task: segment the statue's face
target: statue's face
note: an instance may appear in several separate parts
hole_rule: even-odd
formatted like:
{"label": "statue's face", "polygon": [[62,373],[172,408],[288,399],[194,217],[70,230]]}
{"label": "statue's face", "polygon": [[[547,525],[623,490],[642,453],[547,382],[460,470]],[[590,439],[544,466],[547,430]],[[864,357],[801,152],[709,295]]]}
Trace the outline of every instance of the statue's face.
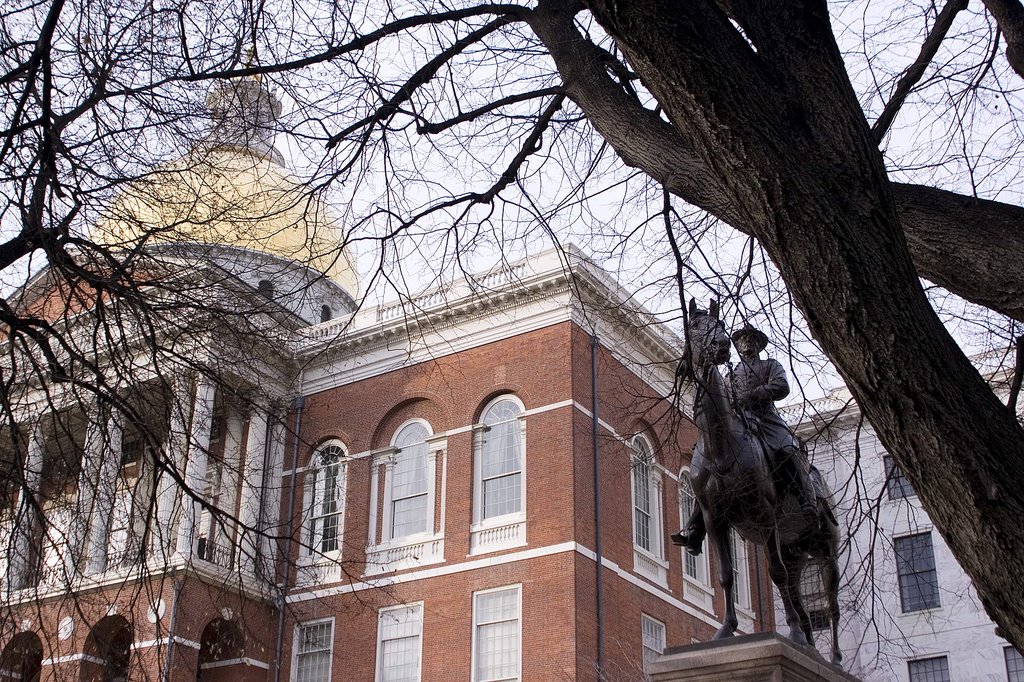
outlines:
{"label": "statue's face", "polygon": [[721,321],[707,314],[701,314],[692,316],[690,331],[696,354],[693,361],[699,367],[705,360],[715,365],[721,365],[729,360],[730,352],[730,343],[729,338]]}
{"label": "statue's face", "polygon": [[748,336],[744,336],[734,341],[737,351],[741,356],[746,357],[756,356],[758,352],[757,347],[753,339]]}

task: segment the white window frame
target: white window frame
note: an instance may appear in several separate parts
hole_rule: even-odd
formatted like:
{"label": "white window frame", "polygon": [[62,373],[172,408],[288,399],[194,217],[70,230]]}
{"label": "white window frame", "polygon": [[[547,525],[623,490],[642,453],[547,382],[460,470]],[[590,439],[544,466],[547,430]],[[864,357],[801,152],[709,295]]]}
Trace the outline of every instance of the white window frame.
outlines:
{"label": "white window frame", "polygon": [[[629,462],[630,474],[631,521],[634,556],[634,571],[667,588],[668,576],[668,563],[665,559],[664,548],[663,507],[662,489],[664,472],[658,463],[650,440],[641,434],[637,434],[630,441],[628,445],[630,456]],[[643,453],[638,445],[645,449],[650,460],[644,464],[647,470],[646,490],[650,507],[645,513],[649,515],[649,547],[644,547],[638,542],[637,531],[637,522],[638,502],[636,495],[638,485],[637,474]]]}
{"label": "white window frame", "polygon": [[[648,650],[655,655],[662,655],[667,645],[666,630],[665,624],[661,621],[643,613],[641,615],[641,653],[644,679],[649,680],[650,672],[648,668],[649,663],[648,656]],[[661,636],[655,641],[651,641],[649,634],[653,634],[656,637]],[[659,645],[659,647],[649,646],[650,644]],[[653,633],[647,632],[653,629]]]}
{"label": "white window frame", "polygon": [[416,635],[417,643],[417,680],[422,679],[422,668],[423,658],[422,654],[423,634],[423,618],[424,614],[423,601],[383,608],[378,611],[378,624],[376,646],[375,682],[384,682],[383,672],[384,642],[384,633],[385,623],[389,613],[415,610],[418,616],[418,631]]}
{"label": "white window frame", "polygon": [[[321,443],[314,452],[305,471],[302,555],[313,561],[330,561],[336,559],[341,554],[344,538],[344,525],[345,517],[348,450],[340,440],[333,439]],[[331,514],[318,514],[313,511],[322,506],[327,497],[327,491],[323,489],[321,475],[327,468],[338,467],[334,493],[338,502],[337,511]],[[337,518],[337,547],[332,550],[324,550],[316,545],[321,545],[324,520],[332,516]],[[337,463],[323,465],[319,460],[328,448],[335,448],[339,450]]]}
{"label": "white window frame", "polygon": [[[522,584],[514,584],[473,592],[472,619],[471,668],[471,682],[517,682],[522,680],[522,670],[523,652],[522,639],[523,627]],[[516,676],[503,678],[482,678],[478,676],[478,657],[479,653],[478,630],[481,625],[488,624],[479,622],[477,601],[479,596],[512,590],[516,592],[517,614],[517,626],[516,630],[518,658]]]}
{"label": "white window frame", "polygon": [[[470,556],[517,547],[526,546],[526,503],[527,487],[526,464],[527,458],[526,441],[526,407],[515,394],[504,393],[489,401],[480,414],[480,423],[474,426],[473,451],[473,519],[471,529]],[[518,407],[519,413],[515,419],[518,423],[520,444],[520,510],[513,512],[484,518],[484,501],[483,460],[486,435],[491,427],[485,424],[488,413],[502,401],[510,401]]]}
{"label": "white window frame", "polygon": [[[395,430],[389,447],[373,454],[370,493],[370,513],[364,574],[368,576],[444,562],[444,479],[447,457],[447,438],[445,434],[436,435],[426,420],[417,418],[405,421]],[[394,472],[397,458],[401,453],[397,442],[404,429],[413,424],[420,424],[425,428],[426,468],[426,530],[392,538],[394,505],[393,494]],[[439,528],[435,531],[438,459],[441,467],[441,504]],[[378,501],[381,488],[383,495],[380,514],[378,514]]]}
{"label": "white window frame", "polygon": [[325,623],[330,623],[330,643],[328,661],[328,680],[332,680],[333,666],[334,640],[336,635],[335,622],[335,617],[331,617],[318,619],[296,623],[293,634],[293,638],[291,672],[289,679],[295,682],[299,682],[298,678],[299,656],[306,652],[300,652],[299,648],[301,639],[302,628],[318,625]]}
{"label": "white window frame", "polygon": [[[706,548],[700,555],[694,556],[681,547],[682,566],[683,572],[683,596],[685,600],[709,612],[713,612],[714,606],[714,587],[711,582],[711,577],[709,556],[710,552]],[[689,467],[684,467],[680,472],[678,482],[679,522],[681,528],[685,528],[693,509],[699,504],[693,491]],[[695,569],[694,575],[690,573],[688,568],[691,564]],[[692,508],[686,504],[687,495],[692,503]]]}

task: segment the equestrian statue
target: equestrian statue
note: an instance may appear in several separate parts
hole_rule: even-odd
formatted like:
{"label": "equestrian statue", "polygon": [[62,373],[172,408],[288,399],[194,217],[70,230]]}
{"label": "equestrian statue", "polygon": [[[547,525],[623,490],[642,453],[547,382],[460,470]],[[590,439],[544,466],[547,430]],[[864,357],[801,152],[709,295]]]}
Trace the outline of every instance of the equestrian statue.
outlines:
{"label": "equestrian statue", "polygon": [[836,666],[842,661],[838,643],[838,562],[839,528],[832,510],[832,494],[816,470],[809,466],[801,447],[773,404],[790,392],[783,367],[775,359],[758,357],[769,341],[763,333],[748,325],[732,335],[741,360],[725,382],[718,368],[730,360],[730,340],[718,315],[717,301],[711,303],[709,312],[698,309],[694,300],[690,300],[687,357],[694,374],[694,419],[700,434],[689,470],[697,505],[685,528],[671,538],[693,555],[700,553],[706,535],[714,548],[718,559],[719,581],[725,592],[726,616],[714,639],[733,636],[738,623],[734,605],[733,560],[730,528],[748,541],[766,547],[771,577],[781,596],[791,641],[804,646],[813,643],[811,623],[800,594],[800,576],[810,557],[820,561],[832,635],[831,658]]}

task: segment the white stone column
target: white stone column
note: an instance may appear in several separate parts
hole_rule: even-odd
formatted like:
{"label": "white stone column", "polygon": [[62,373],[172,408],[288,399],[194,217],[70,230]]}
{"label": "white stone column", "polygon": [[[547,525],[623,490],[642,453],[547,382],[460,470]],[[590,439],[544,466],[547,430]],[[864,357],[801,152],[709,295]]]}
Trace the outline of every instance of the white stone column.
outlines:
{"label": "white stone column", "polygon": [[[174,383],[171,401],[167,441],[164,446],[161,464],[173,470],[177,476],[183,476],[188,448],[188,430],[189,410],[193,407],[190,376],[178,376]],[[181,489],[174,476],[160,469],[154,493],[156,502],[155,526],[151,529],[151,548],[156,560],[166,560],[170,557],[171,542],[174,537],[173,523],[180,499]]]}
{"label": "white stone column", "polygon": [[654,486],[654,494],[652,502],[652,517],[654,521],[651,529],[652,537],[657,543],[653,548],[653,552],[659,559],[663,559],[667,556],[664,543],[665,536],[664,532],[663,489],[663,475],[660,469],[656,466],[652,466],[652,479]]}
{"label": "white stone column", "polygon": [[284,534],[281,524],[281,512],[283,481],[283,473],[286,445],[285,439],[286,431],[280,415],[268,414],[266,460],[267,474],[259,527],[262,547],[262,576],[268,580],[274,580],[278,543],[277,538]]}
{"label": "white stone column", "polygon": [[224,442],[221,474],[218,494],[218,505],[231,519],[215,520],[217,530],[215,541],[235,562],[232,566],[237,567],[237,559],[235,555],[239,540],[239,530],[237,521],[239,510],[239,491],[241,484],[244,450],[243,450],[245,423],[240,413],[225,406],[223,443]]}
{"label": "white stone column", "polygon": [[435,522],[436,489],[437,485],[437,460],[439,452],[435,444],[427,442],[428,451],[426,464],[427,468],[427,482],[428,486],[427,493],[426,513],[427,517],[426,530],[430,535],[434,535],[436,531]]}
{"label": "white stone column", "polygon": [[384,473],[384,490],[382,510],[383,516],[381,520],[381,544],[385,544],[389,543],[393,535],[393,513],[392,509],[393,499],[393,484],[397,453],[394,453],[385,460]]}
{"label": "white stone column", "polygon": [[88,576],[101,573],[107,568],[108,536],[115,499],[118,477],[121,467],[123,430],[120,415],[114,414],[107,420],[104,433],[101,415],[97,414],[95,419],[91,421],[86,437],[85,452],[86,464],[84,468],[80,488],[84,484],[92,492],[91,499],[83,507],[88,524],[87,562],[84,570]]}
{"label": "white stone column", "polygon": [[[42,501],[39,497],[40,480],[45,451],[44,420],[41,418],[32,425],[23,472],[23,485],[18,493],[18,501],[14,524],[14,539],[8,569],[7,584],[10,589],[19,589],[25,587],[32,570],[33,549],[32,545],[39,520],[37,510]],[[35,547],[36,554],[41,551],[41,547]]]}
{"label": "white stone column", "polygon": [[238,566],[243,573],[250,575],[255,574],[261,548],[260,534],[263,529],[262,506],[265,490],[268,427],[270,422],[268,410],[262,406],[257,406],[251,411],[241,478],[239,521]]}
{"label": "white stone column", "polygon": [[182,515],[178,530],[177,545],[177,553],[187,560],[191,559],[196,549],[198,534],[198,522],[201,511],[201,499],[205,491],[207,465],[210,442],[215,390],[213,384],[202,376],[197,383],[191,423],[184,479],[186,488],[183,492]]}

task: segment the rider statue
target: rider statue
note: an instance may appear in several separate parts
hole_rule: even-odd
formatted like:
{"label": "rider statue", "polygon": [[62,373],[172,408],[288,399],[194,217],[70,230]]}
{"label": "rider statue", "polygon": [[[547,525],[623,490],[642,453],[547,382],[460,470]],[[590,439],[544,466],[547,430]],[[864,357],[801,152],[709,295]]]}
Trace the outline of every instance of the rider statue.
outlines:
{"label": "rider statue", "polygon": [[[783,494],[787,491],[793,493],[805,518],[817,525],[815,497],[805,458],[795,437],[775,407],[774,402],[787,396],[790,391],[785,371],[779,362],[772,358],[760,359],[759,354],[768,346],[768,337],[763,333],[748,324],[731,335],[741,360],[735,368],[730,367],[728,379],[730,400],[734,409],[746,420],[751,429],[761,439],[770,458],[778,490]],[[684,546],[692,555],[700,554],[706,530],[701,507],[697,505],[685,528],[670,537],[674,544]]]}

